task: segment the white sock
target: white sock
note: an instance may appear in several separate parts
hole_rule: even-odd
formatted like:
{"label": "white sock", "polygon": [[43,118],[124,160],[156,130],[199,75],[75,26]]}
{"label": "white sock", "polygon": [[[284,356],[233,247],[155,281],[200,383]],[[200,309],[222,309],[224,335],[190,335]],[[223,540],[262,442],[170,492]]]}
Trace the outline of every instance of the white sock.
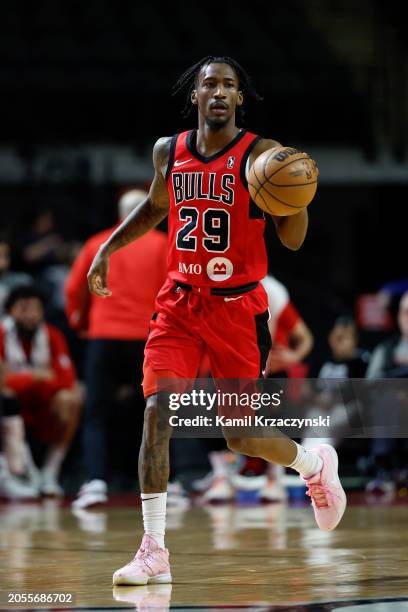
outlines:
{"label": "white sock", "polygon": [[57,479],[64,459],[66,455],[67,451],[67,447],[63,446],[52,446],[49,450],[47,454],[45,462],[42,469],[42,472],[45,472],[49,475]]}
{"label": "white sock", "polygon": [[297,454],[295,459],[292,464],[288,466],[296,471],[305,478],[309,478],[314,475],[320,472],[323,466],[323,462],[321,458],[315,453],[305,449],[300,445],[295,442],[297,449]]}
{"label": "white sock", "polygon": [[167,492],[163,492],[159,493],[141,493],[144,530],[145,532],[155,539],[155,540],[162,549],[165,546],[164,541],[166,518],[166,510]]}
{"label": "white sock", "polygon": [[226,461],[225,455],[225,451],[213,451],[209,453],[209,459],[215,478],[226,478],[228,469],[228,465]]}

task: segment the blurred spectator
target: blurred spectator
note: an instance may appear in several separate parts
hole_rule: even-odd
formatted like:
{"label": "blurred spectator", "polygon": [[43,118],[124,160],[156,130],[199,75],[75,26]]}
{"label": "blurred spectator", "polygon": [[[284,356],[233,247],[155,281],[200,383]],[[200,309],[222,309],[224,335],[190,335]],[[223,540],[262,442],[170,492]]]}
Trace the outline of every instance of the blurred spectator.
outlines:
{"label": "blurred spectator", "polygon": [[0,235],[0,319],[4,313],[4,304],[10,291],[18,286],[27,285],[32,283],[32,279],[29,275],[22,272],[17,272],[11,271],[11,248],[10,243],[6,237]]}
{"label": "blurred spectator", "polygon": [[[370,356],[368,352],[358,348],[358,334],[356,325],[353,318],[348,316],[340,316],[335,322],[328,335],[328,339],[331,355],[321,366],[317,376],[319,380],[313,390],[313,406],[307,411],[307,417],[312,418],[323,414],[331,417],[332,431],[336,426],[340,432],[344,425],[348,423],[346,409],[351,411],[351,405],[346,407],[344,403],[345,394],[339,395],[339,380],[344,380],[356,378],[364,378],[365,376]],[[317,443],[325,443],[336,446],[342,436],[338,438],[304,438],[301,443],[307,448],[313,448]]]}
{"label": "blurred spectator", "polygon": [[[366,376],[370,379],[393,378],[408,378],[408,292],[404,292],[400,300],[398,310],[398,333],[376,347],[373,353],[368,367]],[[376,477],[367,484],[367,491],[374,493],[383,493],[388,494],[395,491],[395,480],[402,480],[394,463],[393,453],[401,443],[397,440],[392,438],[373,438],[371,449],[371,463],[375,466]],[[377,414],[378,420],[382,423],[382,416],[390,402],[395,406],[396,402],[403,401],[406,406],[407,401],[406,397],[397,397],[395,393],[388,387],[380,393],[375,393],[372,406],[373,414]]]}
{"label": "blurred spectator", "polygon": [[56,322],[59,327],[64,326],[65,322],[63,315],[65,307],[64,287],[70,268],[80,249],[80,242],[65,242],[55,227],[54,214],[52,210],[47,208],[42,210],[35,216],[30,229],[23,240],[24,244],[22,253],[26,268],[33,276],[47,297],[46,311],[48,318]]}
{"label": "blurred spectator", "polygon": [[348,316],[341,316],[335,321],[334,325],[329,334],[328,341],[331,352],[330,358],[323,363],[318,373],[318,377],[324,379],[331,379],[364,378],[370,357],[368,352],[358,348],[358,335],[356,325],[353,318]]}
{"label": "blurred spectator", "polygon": [[399,333],[395,335],[390,339],[377,346],[372,355],[367,372],[367,378],[375,379],[376,378],[391,378],[408,377],[408,291],[402,295],[399,305],[398,312],[398,319]]}
{"label": "blurred spectator", "polygon": [[284,285],[269,274],[262,282],[267,293],[270,316],[268,324],[272,340],[272,347],[269,354],[265,370],[265,375],[281,378],[292,375],[298,377],[305,374],[306,370],[297,368],[311,352],[313,345],[313,335],[294,306]]}
{"label": "blurred spectator", "polygon": [[345,431],[349,428],[352,417],[360,406],[349,384],[340,382],[350,379],[364,378],[370,358],[369,352],[358,347],[359,338],[356,323],[351,316],[339,316],[328,334],[328,342],[330,349],[330,356],[320,367],[317,374],[318,379],[314,385],[312,380],[304,416],[308,418],[317,418],[322,415],[330,417],[330,431],[331,437],[309,437],[301,439],[301,444],[308,449],[315,447],[317,443],[327,443],[336,447],[342,440]]}
{"label": "blurred spectator", "polygon": [[48,446],[47,453],[41,472],[36,469],[28,448],[26,457],[27,467],[33,482],[44,495],[57,495],[63,493],[57,481],[61,467],[78,424],[82,399],[80,390],[76,383],[75,373],[64,337],[58,329],[44,322],[44,303],[42,295],[34,286],[24,286],[13,289],[6,302],[7,316],[0,326],[0,357],[6,367],[5,385],[14,392],[22,408],[22,413],[28,433]]}
{"label": "blurred spectator", "polygon": [[408,291],[408,278],[401,278],[403,279],[386,282],[377,293],[364,293],[358,296],[356,302],[356,312],[358,324],[360,329],[370,332],[380,332],[382,333],[391,331],[394,327],[400,299],[403,294]]}
{"label": "blurred spectator", "polygon": [[54,223],[54,216],[52,210],[48,209],[42,209],[35,217],[29,231],[24,240],[23,257],[27,267],[34,275],[41,273],[44,269],[51,265],[58,263],[58,251],[63,247],[63,241],[56,229]]}
{"label": "blurred spectator", "polygon": [[[76,509],[107,501],[107,424],[110,407],[120,387],[127,387],[135,396],[136,410],[144,410],[144,401],[138,374],[142,369],[145,342],[148,332],[148,325],[154,309],[155,298],[165,279],[167,263],[167,236],[156,229],[151,231],[113,255],[109,275],[109,285],[113,295],[107,299],[99,298],[88,292],[87,273],[99,247],[110,235],[115,228],[111,228],[92,237],[86,242],[73,267],[66,284],[67,314],[71,327],[89,339],[85,364],[85,378],[87,393],[82,432],[82,450],[87,482],[81,487],[78,498],[73,505]],[[119,202],[119,216],[121,221],[148,195],[144,191],[132,190],[123,195]]]}
{"label": "blurred spectator", "polygon": [[52,308],[57,311],[54,315],[61,324],[65,324],[65,316],[62,321],[58,315],[64,313],[65,307],[65,284],[72,265],[81,249],[81,243],[77,242],[67,242],[62,244],[58,252],[58,263],[50,265],[44,270],[39,278],[42,288],[51,302]]}

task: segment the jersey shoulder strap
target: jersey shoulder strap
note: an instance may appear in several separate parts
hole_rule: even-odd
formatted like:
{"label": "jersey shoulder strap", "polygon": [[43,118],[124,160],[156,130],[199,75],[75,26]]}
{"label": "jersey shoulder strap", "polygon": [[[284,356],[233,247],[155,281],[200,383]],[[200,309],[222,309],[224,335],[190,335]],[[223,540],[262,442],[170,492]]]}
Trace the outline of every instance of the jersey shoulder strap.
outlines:
{"label": "jersey shoulder strap", "polygon": [[174,165],[174,163],[176,156],[176,149],[180,151],[180,147],[184,148],[187,136],[189,133],[189,131],[185,131],[185,132],[178,134],[173,135],[171,139],[168,164],[165,177],[165,181],[167,182]]}
{"label": "jersey shoulder strap", "polygon": [[262,138],[261,136],[247,132],[245,140],[246,147],[243,154],[241,161],[240,168],[240,178],[243,185],[248,191],[248,185],[246,173],[247,171],[247,166],[250,155],[256,145]]}

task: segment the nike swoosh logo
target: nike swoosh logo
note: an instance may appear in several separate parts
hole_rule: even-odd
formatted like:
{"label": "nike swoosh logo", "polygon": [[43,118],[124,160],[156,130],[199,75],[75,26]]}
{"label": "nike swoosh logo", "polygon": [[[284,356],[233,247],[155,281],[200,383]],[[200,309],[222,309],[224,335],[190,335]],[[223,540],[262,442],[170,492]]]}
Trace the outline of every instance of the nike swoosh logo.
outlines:
{"label": "nike swoosh logo", "polygon": [[224,300],[227,301],[232,301],[241,299],[244,296],[239,296],[237,297],[225,297]]}
{"label": "nike swoosh logo", "polygon": [[176,160],[174,163],[174,166],[177,167],[178,167],[187,163],[191,161],[192,161],[191,157],[190,159],[184,161],[180,161]]}
{"label": "nike swoosh logo", "polygon": [[150,498],[142,498],[142,501],[149,501],[154,499],[158,499],[158,496]]}

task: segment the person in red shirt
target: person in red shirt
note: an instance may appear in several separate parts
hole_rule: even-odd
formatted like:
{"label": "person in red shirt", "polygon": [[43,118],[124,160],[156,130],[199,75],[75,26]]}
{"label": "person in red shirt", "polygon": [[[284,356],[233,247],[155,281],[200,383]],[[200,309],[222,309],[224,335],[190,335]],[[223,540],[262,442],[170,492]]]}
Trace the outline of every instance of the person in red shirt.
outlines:
{"label": "person in red shirt", "polygon": [[41,493],[48,495],[58,495],[62,493],[58,480],[60,469],[78,425],[82,401],[82,394],[76,382],[76,375],[64,336],[58,329],[44,321],[44,298],[34,285],[14,288],[6,301],[5,307],[7,315],[0,325],[0,358],[5,368],[5,387],[15,395],[21,406],[22,414],[26,428],[30,434],[48,445],[48,450],[44,464],[40,473],[36,470],[29,452],[26,458],[28,468],[35,477],[36,483]]}
{"label": "person in red shirt", "polygon": [[[110,300],[105,300],[89,293],[87,283],[87,272],[99,248],[107,239],[115,228],[109,228],[89,238],[80,252],[66,281],[66,312],[70,326],[88,340],[85,364],[85,379],[87,390],[82,431],[83,458],[87,481],[81,488],[78,497],[73,503],[74,508],[79,509],[107,501],[107,423],[110,406],[119,387],[124,386],[131,387],[136,396],[137,403],[143,406],[144,402],[137,374],[143,362],[143,353],[156,296],[166,277],[167,255],[167,236],[163,232],[154,230],[118,253],[112,258],[109,279],[116,291]],[[148,195],[140,190],[130,190],[119,199],[119,216],[121,222]]]}
{"label": "person in red shirt", "polygon": [[268,295],[268,303],[270,314],[268,325],[272,340],[272,348],[270,349],[265,369],[265,376],[282,378],[287,376],[299,378],[306,375],[306,366],[302,362],[309,354],[313,346],[313,335],[292,302],[285,286],[273,276],[269,275],[263,279],[262,283]]}

